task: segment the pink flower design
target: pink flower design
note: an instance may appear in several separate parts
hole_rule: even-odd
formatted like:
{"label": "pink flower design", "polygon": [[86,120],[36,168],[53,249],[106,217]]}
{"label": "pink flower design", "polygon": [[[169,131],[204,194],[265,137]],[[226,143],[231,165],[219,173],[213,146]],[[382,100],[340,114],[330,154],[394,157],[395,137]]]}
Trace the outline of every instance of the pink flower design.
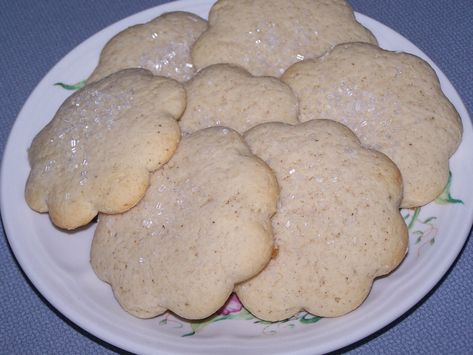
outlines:
{"label": "pink flower design", "polygon": [[218,312],[219,315],[227,315],[240,312],[242,308],[242,305],[236,294],[232,293],[228,300],[227,301],[224,305]]}

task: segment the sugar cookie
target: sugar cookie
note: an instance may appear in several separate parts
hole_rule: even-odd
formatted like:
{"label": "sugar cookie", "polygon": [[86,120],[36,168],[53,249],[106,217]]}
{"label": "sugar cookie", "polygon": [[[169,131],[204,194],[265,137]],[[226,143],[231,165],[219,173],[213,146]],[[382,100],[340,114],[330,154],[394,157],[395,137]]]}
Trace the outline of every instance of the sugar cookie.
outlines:
{"label": "sugar cookie", "polygon": [[344,124],[354,131],[365,146],[382,152],[392,159],[399,168],[403,177],[404,189],[404,196],[401,206],[409,208],[424,205],[436,198],[442,191],[447,183],[449,171],[448,160],[460,143],[462,134],[462,127],[460,118],[454,107],[443,94],[437,77],[434,71],[428,64],[418,57],[404,53],[390,52],[368,44],[356,43],[337,46],[328,54],[316,60],[310,60],[295,64],[281,78],[292,87],[300,103],[300,120],[304,121],[320,118],[335,120]]}
{"label": "sugar cookie", "polygon": [[235,131],[222,127],[212,127],[184,136],[175,154],[167,164],[153,174],[150,187],[144,198],[136,207],[121,215],[100,215],[92,246],[91,257],[92,266],[99,277],[112,285],[115,296],[125,310],[138,317],[149,318],[160,314],[168,309],[187,319],[200,319],[210,316],[224,304],[236,284],[253,276],[263,268],[270,259],[273,242],[270,218],[275,212],[278,195],[278,186],[274,174],[264,162],[252,154],[240,135]]}
{"label": "sugar cookie", "polygon": [[241,133],[260,123],[275,121],[297,124],[298,106],[297,99],[290,88],[279,80],[271,77],[254,77],[242,68],[233,65],[223,64],[216,64],[208,67],[199,72],[195,77],[184,84],[187,94],[187,107],[179,122],[181,129],[184,134],[193,132],[199,129],[218,125],[230,127]]}
{"label": "sugar cookie", "polygon": [[192,50],[193,61],[198,70],[215,63],[230,63],[240,65],[254,75],[266,75],[278,77],[292,64],[305,58],[317,57],[340,43],[361,41],[376,44],[376,40],[370,32],[355,20],[351,6],[344,0],[228,0],[219,0],[211,9],[209,16],[209,29],[196,41]]}
{"label": "sugar cookie", "polygon": [[149,173],[155,170],[169,159],[175,150],[180,138],[180,131],[176,120],[182,113],[185,107],[185,92],[182,86],[174,80],[153,76],[149,71],[142,69],[128,69],[116,73],[104,79],[86,86],[69,97],[61,106],[52,120],[34,139],[29,150],[31,170],[26,186],[25,197],[30,207],[39,212],[48,212],[54,224],[62,228],[73,229],[88,223],[98,212],[113,213],[123,212],[136,204],[144,194],[149,182]]}
{"label": "sugar cookie", "polygon": [[262,272],[248,281],[237,286],[236,291],[244,306],[257,317],[270,321],[282,320],[290,317],[303,309],[315,315],[327,317],[340,316],[358,307],[369,293],[374,278],[389,273],[399,264],[405,255],[407,246],[407,228],[399,211],[399,204],[402,197],[401,177],[397,168],[386,156],[378,152],[362,148],[356,136],[345,126],[331,120],[313,120],[294,126],[278,123],[261,124],[247,132],[245,138],[253,152],[266,161],[276,174],[281,190],[278,210],[272,220],[275,243],[278,252]]}
{"label": "sugar cookie", "polygon": [[126,29],[115,36],[106,44],[101,53],[98,65],[86,82],[91,83],[122,69],[131,68],[146,68],[155,74],[172,78],[179,81],[184,81],[189,79],[194,75],[195,69],[192,63],[190,51],[193,44],[203,31],[207,30],[207,22],[201,18],[193,14],[185,12],[170,12],[162,15],[144,24],[136,25]]}

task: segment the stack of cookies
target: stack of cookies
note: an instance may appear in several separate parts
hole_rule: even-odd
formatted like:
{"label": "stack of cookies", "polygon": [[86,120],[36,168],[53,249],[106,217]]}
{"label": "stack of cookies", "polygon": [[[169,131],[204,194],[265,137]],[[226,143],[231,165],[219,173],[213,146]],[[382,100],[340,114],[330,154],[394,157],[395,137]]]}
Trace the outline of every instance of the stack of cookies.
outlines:
{"label": "stack of cookies", "polygon": [[26,187],[26,201],[33,210],[48,213],[54,225],[72,231],[98,218],[91,250],[91,264],[98,277],[112,286],[116,299],[126,311],[140,318],[151,318],[169,310],[187,319],[202,319],[214,314],[234,291],[247,309],[257,317],[269,321],[284,320],[303,310],[318,316],[337,317],[356,309],[368,295],[375,278],[391,273],[407,255],[408,231],[399,209],[425,205],[439,196],[448,180],[449,159],[460,143],[463,129],[458,114],[442,92],[436,74],[425,61],[410,54],[390,52],[378,47],[375,37],[355,20],[351,7],[343,0],[219,0],[211,9],[208,22],[192,14],[183,12],[167,13],[147,23],[127,29],[108,41],[86,86],[69,97],[46,127],[34,138],[29,151],[31,170]]}

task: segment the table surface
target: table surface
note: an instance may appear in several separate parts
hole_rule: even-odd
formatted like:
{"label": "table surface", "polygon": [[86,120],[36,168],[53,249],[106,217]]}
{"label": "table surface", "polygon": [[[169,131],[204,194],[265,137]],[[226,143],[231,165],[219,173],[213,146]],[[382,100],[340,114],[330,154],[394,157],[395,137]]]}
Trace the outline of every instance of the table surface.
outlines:
{"label": "table surface", "polygon": [[[168,1],[134,0],[66,1],[2,0],[0,15],[0,108],[0,151],[2,155],[11,128],[22,106],[31,92],[48,70],[72,49],[98,31],[123,18],[145,9],[159,5]],[[418,304],[398,320],[369,337],[342,350],[353,354],[366,353],[384,353],[388,354],[409,353],[445,353],[464,354],[473,352],[473,307],[471,303],[473,291],[473,241],[469,240],[454,264],[434,289]],[[450,80],[459,93],[469,112],[473,112],[473,73],[471,69],[473,54],[473,0],[438,1],[416,0],[350,0],[354,9],[383,23],[403,35],[419,47],[437,64]],[[0,318],[0,353],[36,353],[101,354],[121,351],[82,330],[64,317],[39,294],[21,270],[12,253],[2,228],[0,240],[0,257],[3,265],[0,269],[0,300],[2,307]]]}

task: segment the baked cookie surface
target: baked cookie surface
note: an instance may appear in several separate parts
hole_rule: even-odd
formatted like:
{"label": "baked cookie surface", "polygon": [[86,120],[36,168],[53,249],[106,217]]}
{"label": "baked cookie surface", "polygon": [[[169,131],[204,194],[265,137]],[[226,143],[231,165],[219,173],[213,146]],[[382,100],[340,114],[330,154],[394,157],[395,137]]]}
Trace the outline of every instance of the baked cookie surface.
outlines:
{"label": "baked cookie surface", "polygon": [[193,62],[199,70],[212,64],[229,63],[240,65],[256,76],[265,75],[279,77],[292,64],[305,58],[318,57],[338,43],[353,42],[368,42],[376,44],[376,40],[370,32],[356,21],[350,5],[344,0],[237,0],[219,0],[211,9],[209,16],[209,28],[196,42],[192,50]]}
{"label": "baked cookie surface", "polygon": [[299,100],[301,121],[321,118],[334,120],[344,124],[354,131],[365,146],[382,152],[394,161],[399,168],[403,177],[404,189],[404,196],[401,206],[409,208],[425,205],[440,194],[447,183],[449,170],[448,160],[461,142],[462,128],[460,117],[453,106],[443,94],[437,77],[434,71],[428,64],[418,57],[404,53],[389,52],[368,44],[357,43],[340,45],[319,59],[300,62],[289,68],[282,78],[294,91]]}
{"label": "baked cookie surface", "polygon": [[160,314],[168,309],[187,319],[200,319],[210,316],[222,306],[233,290],[235,284],[252,277],[264,267],[270,259],[273,242],[270,218],[275,213],[278,194],[278,186],[274,174],[264,162],[252,154],[240,135],[235,131],[222,127],[212,127],[183,137],[175,154],[167,164],[153,174],[150,187],[142,201],[134,208],[122,215],[100,215],[91,250],[91,263],[99,278],[111,284],[116,298],[125,310],[138,317],[149,318]]}
{"label": "baked cookie surface", "polygon": [[294,126],[278,123],[262,124],[248,131],[245,138],[253,152],[267,162],[276,174],[281,190],[277,211],[272,220],[273,230],[277,252],[264,270],[252,279],[237,286],[236,291],[244,306],[257,317],[270,321],[285,320],[303,309],[315,315],[327,317],[340,316],[358,307],[368,294],[374,278],[389,273],[399,264],[405,255],[407,246],[407,228],[399,211],[402,189],[400,173],[394,164],[383,154],[363,148],[354,134],[346,127],[336,122],[327,120],[314,120]]}
{"label": "baked cookie surface", "polygon": [[70,96],[61,106],[50,123],[43,128],[34,139],[28,152],[31,169],[26,186],[25,197],[30,207],[39,212],[48,212],[54,224],[64,229],[74,229],[91,221],[99,211],[107,213],[118,213],[129,209],[141,199],[149,183],[149,174],[168,160],[174,152],[180,139],[180,130],[176,120],[182,113],[185,107],[185,91],[179,83],[173,80],[154,76],[145,69],[126,69],[87,86]]}
{"label": "baked cookie surface", "polygon": [[172,78],[179,81],[189,80],[195,74],[195,69],[192,63],[190,52],[192,46],[201,33],[207,29],[207,21],[191,13],[183,12],[170,12],[162,15],[146,23],[130,27],[119,33],[106,44],[101,53],[98,65],[87,81],[89,84],[117,71],[128,68],[142,68],[150,70],[153,74]]}
{"label": "baked cookie surface", "polygon": [[181,130],[184,134],[193,132],[200,129],[218,125],[229,127],[241,133],[260,123],[275,121],[294,124],[298,122],[298,102],[291,89],[279,80],[272,77],[254,77],[243,68],[226,64],[216,64],[203,69],[192,79],[184,84],[187,94],[187,107],[179,122]]}

